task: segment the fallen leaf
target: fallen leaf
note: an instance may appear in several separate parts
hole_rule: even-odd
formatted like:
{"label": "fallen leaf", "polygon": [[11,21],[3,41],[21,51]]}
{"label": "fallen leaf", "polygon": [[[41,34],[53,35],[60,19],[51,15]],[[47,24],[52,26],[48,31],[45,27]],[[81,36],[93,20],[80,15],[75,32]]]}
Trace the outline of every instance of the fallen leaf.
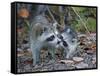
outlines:
{"label": "fallen leaf", "polygon": [[96,44],[92,44],[91,47],[93,50],[96,50]]}
{"label": "fallen leaf", "polygon": [[17,57],[24,56],[24,54],[17,54]]}
{"label": "fallen leaf", "polygon": [[61,60],[58,62],[62,63],[69,64],[74,64],[74,61],[72,60]]}
{"label": "fallen leaf", "polygon": [[91,62],[94,64],[96,64],[96,61],[94,60]]}
{"label": "fallen leaf", "polygon": [[29,11],[25,8],[24,8],[20,9],[20,11],[18,12],[18,16],[24,18],[28,18],[29,16]]}
{"label": "fallen leaf", "polygon": [[73,61],[78,62],[80,62],[84,60],[82,57],[73,57]]}
{"label": "fallen leaf", "polygon": [[92,63],[95,64],[96,64],[96,57],[93,57],[92,59]]}
{"label": "fallen leaf", "polygon": [[81,68],[79,69],[83,68],[87,68],[88,66],[89,65],[83,62],[80,63],[75,65],[76,67],[77,68]]}
{"label": "fallen leaf", "polygon": [[86,53],[91,54],[92,54],[96,51],[94,50],[87,50]]}

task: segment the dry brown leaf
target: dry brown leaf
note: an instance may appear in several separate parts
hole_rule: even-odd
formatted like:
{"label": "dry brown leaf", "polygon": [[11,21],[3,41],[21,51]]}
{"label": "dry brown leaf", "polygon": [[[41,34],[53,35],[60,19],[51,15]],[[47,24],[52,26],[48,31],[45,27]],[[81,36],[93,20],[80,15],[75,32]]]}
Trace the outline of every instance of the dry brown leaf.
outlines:
{"label": "dry brown leaf", "polygon": [[17,54],[18,57],[23,56],[25,55],[23,54]]}
{"label": "dry brown leaf", "polygon": [[96,44],[92,44],[91,46],[92,50],[96,50]]}
{"label": "dry brown leaf", "polygon": [[87,68],[88,66],[89,65],[83,62],[82,62],[78,64],[76,64],[76,68]]}
{"label": "dry brown leaf", "polygon": [[18,16],[24,18],[28,18],[29,16],[29,11],[25,8],[24,8],[20,9],[20,11],[18,12]]}
{"label": "dry brown leaf", "polygon": [[96,61],[94,60],[91,62],[94,64],[96,64]]}
{"label": "dry brown leaf", "polygon": [[92,54],[97,50],[87,50],[86,52],[90,54]]}
{"label": "dry brown leaf", "polygon": [[84,60],[82,57],[73,57],[73,60],[76,62],[80,62]]}

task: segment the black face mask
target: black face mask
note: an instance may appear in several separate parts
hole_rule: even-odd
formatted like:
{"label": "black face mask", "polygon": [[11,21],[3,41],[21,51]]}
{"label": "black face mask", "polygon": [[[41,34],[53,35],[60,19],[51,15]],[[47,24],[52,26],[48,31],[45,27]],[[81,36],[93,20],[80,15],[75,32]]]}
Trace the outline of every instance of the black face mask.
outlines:
{"label": "black face mask", "polygon": [[54,35],[53,35],[49,37],[45,40],[48,41],[53,41],[55,39]]}
{"label": "black face mask", "polygon": [[64,46],[67,47],[68,46],[67,42],[63,41],[62,41]]}

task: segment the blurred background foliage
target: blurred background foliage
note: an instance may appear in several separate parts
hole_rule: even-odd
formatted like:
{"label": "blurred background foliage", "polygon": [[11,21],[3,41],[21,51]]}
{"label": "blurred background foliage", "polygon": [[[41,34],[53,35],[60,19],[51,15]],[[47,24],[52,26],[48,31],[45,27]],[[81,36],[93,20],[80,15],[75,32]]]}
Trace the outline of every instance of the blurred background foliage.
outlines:
{"label": "blurred background foliage", "polygon": [[[60,17],[60,20],[59,18],[58,23],[63,24],[62,21],[64,21],[63,16],[65,16],[67,16],[67,20],[65,22],[66,24],[72,26],[74,28],[76,28],[74,29],[78,32],[85,32],[86,34],[86,29],[83,24],[84,22],[85,24],[85,25],[87,28],[89,32],[96,32],[96,8],[88,7],[75,7],[67,6],[63,7],[65,8],[65,10],[60,12],[59,9],[59,7],[57,6],[51,6],[50,8],[53,14],[57,16],[58,19],[59,17],[60,16],[61,16],[63,17]],[[80,16],[81,20],[79,19],[78,14]]]}
{"label": "blurred background foliage", "polygon": [[[92,32],[96,32],[96,8],[82,7],[74,7],[74,8],[77,12],[83,21],[86,25],[89,31]],[[77,18],[73,21],[72,22],[73,27],[74,26],[77,31],[81,32],[85,32],[86,29],[83,27],[81,21]],[[75,17],[76,17],[76,16],[75,15]]]}
{"label": "blurred background foliage", "polygon": [[[81,7],[75,6],[76,7],[70,6],[63,6],[63,12],[62,9],[59,8],[59,6],[53,5],[54,6],[49,6],[50,9],[54,17],[60,25],[62,25],[66,24],[66,26],[70,26],[76,30],[77,32],[81,32],[85,33],[87,32],[86,29],[87,27],[87,29],[90,33],[92,32],[96,32],[96,15],[97,17],[96,12],[96,8],[94,7],[83,7],[79,6]],[[34,17],[35,15],[36,17],[36,11],[37,5],[31,4],[19,4],[18,7],[18,23],[19,21],[18,26],[19,28],[21,24],[19,24],[23,22],[24,26],[25,24],[27,28],[25,29],[28,30],[27,27],[28,29],[27,25],[30,25]],[[46,15],[51,22],[52,20],[50,17],[50,16],[47,12],[46,10]],[[68,17],[67,18],[67,19],[64,18]]]}

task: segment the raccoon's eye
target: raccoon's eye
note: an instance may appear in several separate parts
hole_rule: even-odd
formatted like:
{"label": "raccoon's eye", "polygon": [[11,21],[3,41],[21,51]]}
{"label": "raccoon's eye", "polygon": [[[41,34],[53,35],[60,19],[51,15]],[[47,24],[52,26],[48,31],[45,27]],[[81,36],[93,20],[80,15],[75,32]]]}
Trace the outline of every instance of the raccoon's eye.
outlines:
{"label": "raccoon's eye", "polygon": [[66,48],[68,46],[67,42],[63,41],[63,44]]}
{"label": "raccoon's eye", "polygon": [[45,40],[48,41],[53,41],[55,39],[54,35],[53,35],[49,37]]}

